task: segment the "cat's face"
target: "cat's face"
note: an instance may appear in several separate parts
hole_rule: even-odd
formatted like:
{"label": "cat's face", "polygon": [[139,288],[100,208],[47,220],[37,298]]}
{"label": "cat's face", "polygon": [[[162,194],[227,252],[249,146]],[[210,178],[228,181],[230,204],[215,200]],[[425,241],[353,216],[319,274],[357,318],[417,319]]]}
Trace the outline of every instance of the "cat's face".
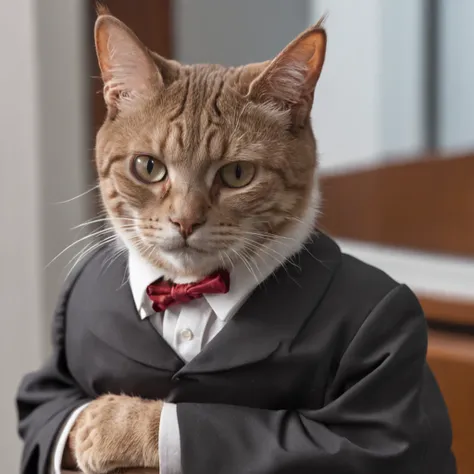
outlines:
{"label": "cat's face", "polygon": [[[321,29],[313,29],[312,50],[293,53],[288,59],[294,68],[285,61],[274,66],[275,61],[233,69],[216,66],[182,66],[147,52],[129,30],[112,16],[101,16],[96,27],[96,43],[105,85],[104,93],[109,110],[108,117],[97,136],[96,157],[104,205],[124,243],[174,279],[192,279],[201,277],[221,267],[229,268],[239,261],[247,264],[266,252],[270,258],[280,258],[268,244],[285,239],[305,240],[314,225],[317,191],[315,183],[316,149],[309,118],[313,90],[317,77],[306,84],[306,76],[312,71],[308,64],[312,60],[319,76],[324,55],[325,37]],[[322,55],[318,62],[313,59],[316,54]]]}

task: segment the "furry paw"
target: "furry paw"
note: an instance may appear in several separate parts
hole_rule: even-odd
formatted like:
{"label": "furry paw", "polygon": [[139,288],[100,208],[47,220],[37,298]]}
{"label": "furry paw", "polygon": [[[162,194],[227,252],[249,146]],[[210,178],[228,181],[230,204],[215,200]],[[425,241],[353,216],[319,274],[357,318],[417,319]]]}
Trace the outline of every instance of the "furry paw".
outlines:
{"label": "furry paw", "polygon": [[127,469],[120,472],[120,474],[159,474],[159,470],[157,469],[139,468],[135,468],[137,469]]}
{"label": "furry paw", "polygon": [[108,395],[99,398],[93,402],[81,413],[72,430],[69,437],[71,450],[79,468],[86,474],[106,474],[122,468],[158,468],[158,438],[159,424],[162,406],[162,401],[149,401],[134,397]]}

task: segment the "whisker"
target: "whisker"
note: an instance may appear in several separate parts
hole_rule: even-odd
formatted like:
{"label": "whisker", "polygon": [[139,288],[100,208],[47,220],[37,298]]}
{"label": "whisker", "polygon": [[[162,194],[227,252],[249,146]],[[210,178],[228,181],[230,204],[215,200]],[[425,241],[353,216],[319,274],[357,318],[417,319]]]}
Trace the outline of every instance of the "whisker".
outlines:
{"label": "whisker", "polygon": [[239,238],[243,235],[248,235],[262,238],[269,239],[276,242],[280,241],[280,243],[284,244],[283,240],[284,241],[294,242],[298,242],[298,239],[291,237],[279,235],[272,233],[260,231],[256,232],[239,229],[239,230],[231,232],[228,231],[224,233],[218,232],[212,232],[212,236],[227,236],[235,238]]}
{"label": "whisker", "polygon": [[68,278],[74,269],[78,264],[81,261],[88,255],[90,254],[97,249],[106,245],[112,242],[118,238],[118,236],[114,235],[106,238],[90,247],[79,256],[69,271],[66,277],[66,279]]}
{"label": "whisker", "polygon": [[232,250],[236,255],[243,263],[255,279],[258,284],[259,280],[252,267],[251,264],[243,253],[232,248],[229,250]]}
{"label": "whisker", "polygon": [[259,232],[243,231],[244,230],[238,232],[241,233],[245,235],[252,235],[260,237],[270,238],[276,240],[280,239],[283,240],[288,240],[294,242],[298,241],[297,240],[296,238],[285,236],[275,234],[267,232]]}
{"label": "whisker", "polygon": [[142,221],[142,219],[124,218],[115,218],[105,217],[107,218],[102,218],[98,219],[90,220],[78,225],[74,226],[72,230],[80,228],[98,223],[112,222],[116,221],[119,222],[123,221],[126,222],[131,221],[136,223]]}
{"label": "whisker", "polygon": [[107,233],[116,232],[111,228],[106,228],[108,229],[103,229],[92,233],[85,236],[79,239],[78,239],[69,245],[55,256],[46,266],[45,268],[47,268],[62,255],[71,248],[76,245],[88,239],[93,238]]}
{"label": "whisker", "polygon": [[220,253],[223,253],[224,257],[226,257],[229,261],[232,271],[235,267],[235,265],[233,261],[225,250],[221,250]]}
{"label": "whisker", "polygon": [[261,243],[257,243],[250,240],[244,238],[244,247],[250,247],[257,256],[261,252],[274,260],[280,265],[281,265],[287,262],[299,268],[299,266],[289,260],[289,258],[280,253],[274,249],[266,245]]}
{"label": "whisker", "polygon": [[149,259],[156,248],[156,244],[153,243],[149,245],[150,249],[150,250],[146,258]]}
{"label": "whisker", "polygon": [[221,252],[218,252],[218,256],[222,266],[222,268],[225,268],[226,267],[225,262],[223,256]]}
{"label": "whisker", "polygon": [[90,189],[74,197],[63,201],[55,202],[53,203],[54,205],[65,204],[73,201],[82,197],[95,190],[99,188],[99,185],[96,185]]}
{"label": "whisker", "polygon": [[111,257],[104,263],[104,267],[107,262],[107,265],[103,271],[105,273],[120,256],[128,252],[128,249],[125,247],[121,248],[118,248],[113,252]]}
{"label": "whisker", "polygon": [[81,254],[82,254],[92,247],[92,246],[96,244],[96,242],[88,242],[85,247],[78,251],[68,262],[65,266],[66,267],[67,267],[73,263],[74,261],[75,263],[76,258],[81,259]]}
{"label": "whisker", "polygon": [[256,260],[248,250],[249,249],[243,248],[245,249],[241,249],[241,251],[246,257],[251,267],[252,263],[253,263],[255,267],[255,271],[259,273],[260,277],[258,279],[255,273],[255,277],[258,284],[262,279],[263,281],[263,274]]}

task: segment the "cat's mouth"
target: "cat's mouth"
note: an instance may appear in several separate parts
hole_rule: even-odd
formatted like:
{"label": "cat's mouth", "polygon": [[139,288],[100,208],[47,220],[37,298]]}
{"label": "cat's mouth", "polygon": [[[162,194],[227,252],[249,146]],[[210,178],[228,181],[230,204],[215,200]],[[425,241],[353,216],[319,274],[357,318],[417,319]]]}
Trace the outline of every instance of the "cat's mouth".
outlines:
{"label": "cat's mouth", "polygon": [[202,254],[209,254],[210,252],[204,249],[191,245],[187,242],[185,242],[183,246],[183,250],[184,248],[185,250]]}
{"label": "cat's mouth", "polygon": [[211,253],[209,251],[193,245],[191,245],[186,240],[182,244],[163,248],[167,253],[185,255],[191,255],[196,254],[207,255]]}

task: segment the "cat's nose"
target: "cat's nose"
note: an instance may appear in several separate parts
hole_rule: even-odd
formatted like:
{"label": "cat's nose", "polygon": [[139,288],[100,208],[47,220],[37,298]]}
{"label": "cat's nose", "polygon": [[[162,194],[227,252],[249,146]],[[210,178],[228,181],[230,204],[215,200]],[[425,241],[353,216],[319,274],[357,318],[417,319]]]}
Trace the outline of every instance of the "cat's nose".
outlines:
{"label": "cat's nose", "polygon": [[205,219],[199,219],[170,217],[169,219],[172,224],[179,229],[179,231],[184,238],[189,237],[197,228],[201,226],[205,223]]}

